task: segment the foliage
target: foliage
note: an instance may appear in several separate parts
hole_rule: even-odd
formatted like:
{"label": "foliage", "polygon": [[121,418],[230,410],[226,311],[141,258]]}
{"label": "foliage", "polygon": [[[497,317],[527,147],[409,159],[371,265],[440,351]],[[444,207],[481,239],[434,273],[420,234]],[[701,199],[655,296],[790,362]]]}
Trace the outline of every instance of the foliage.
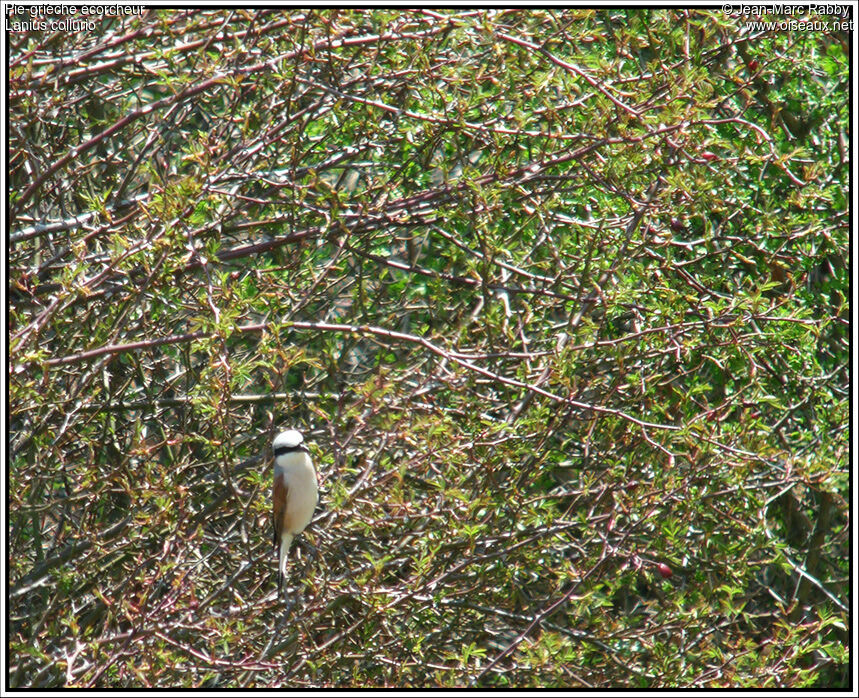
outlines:
{"label": "foliage", "polygon": [[[345,686],[785,687],[848,685],[848,234],[848,33],[763,31],[711,10],[268,10],[173,10],[95,19],[93,31],[9,34],[9,574],[10,686]],[[265,452],[275,431],[288,425],[305,430],[319,468],[324,498],[316,517],[291,563],[292,607],[276,600]]]}

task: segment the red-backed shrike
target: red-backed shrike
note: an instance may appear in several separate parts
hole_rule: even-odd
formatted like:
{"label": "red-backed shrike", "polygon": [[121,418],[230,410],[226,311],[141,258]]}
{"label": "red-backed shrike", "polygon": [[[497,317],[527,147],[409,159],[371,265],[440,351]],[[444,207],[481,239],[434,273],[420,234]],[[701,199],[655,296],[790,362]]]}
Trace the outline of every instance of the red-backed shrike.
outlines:
{"label": "red-backed shrike", "polygon": [[272,444],[274,459],[273,505],[274,545],[279,551],[278,582],[278,593],[282,594],[287,567],[287,555],[294,537],[303,531],[311,521],[318,499],[316,472],[301,433],[295,430],[287,430],[276,436]]}

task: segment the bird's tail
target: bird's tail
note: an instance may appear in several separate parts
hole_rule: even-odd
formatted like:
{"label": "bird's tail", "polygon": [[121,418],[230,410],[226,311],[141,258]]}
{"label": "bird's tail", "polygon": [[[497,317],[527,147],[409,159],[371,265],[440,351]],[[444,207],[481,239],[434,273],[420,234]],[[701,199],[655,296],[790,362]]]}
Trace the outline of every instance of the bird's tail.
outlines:
{"label": "bird's tail", "polygon": [[284,532],[280,542],[278,573],[278,590],[279,596],[283,596],[283,587],[285,582],[285,578],[287,570],[288,557],[288,553],[294,535]]}

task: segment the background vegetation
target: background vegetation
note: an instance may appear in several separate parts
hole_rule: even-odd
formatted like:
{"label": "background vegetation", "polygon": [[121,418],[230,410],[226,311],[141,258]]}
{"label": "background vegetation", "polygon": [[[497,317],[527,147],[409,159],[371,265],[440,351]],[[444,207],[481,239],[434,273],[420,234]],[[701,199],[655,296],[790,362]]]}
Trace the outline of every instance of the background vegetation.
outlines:
{"label": "background vegetation", "polygon": [[[833,686],[849,686],[848,333],[849,34],[844,30],[764,32],[712,11],[325,11],[217,9],[96,18],[94,30],[9,33],[9,686]],[[276,600],[266,453],[273,433],[287,425],[304,429],[319,467],[324,495],[316,518],[292,562],[292,608]]]}

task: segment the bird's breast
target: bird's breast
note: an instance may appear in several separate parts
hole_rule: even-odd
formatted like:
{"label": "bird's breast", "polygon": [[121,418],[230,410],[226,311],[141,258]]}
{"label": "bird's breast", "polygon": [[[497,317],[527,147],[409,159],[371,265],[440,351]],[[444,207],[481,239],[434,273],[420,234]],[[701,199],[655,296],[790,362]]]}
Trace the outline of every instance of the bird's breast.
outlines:
{"label": "bird's breast", "polygon": [[318,492],[316,474],[309,456],[302,453],[280,456],[275,463],[275,479],[282,478],[287,491],[283,530],[293,533],[301,532],[311,520],[318,500]]}

